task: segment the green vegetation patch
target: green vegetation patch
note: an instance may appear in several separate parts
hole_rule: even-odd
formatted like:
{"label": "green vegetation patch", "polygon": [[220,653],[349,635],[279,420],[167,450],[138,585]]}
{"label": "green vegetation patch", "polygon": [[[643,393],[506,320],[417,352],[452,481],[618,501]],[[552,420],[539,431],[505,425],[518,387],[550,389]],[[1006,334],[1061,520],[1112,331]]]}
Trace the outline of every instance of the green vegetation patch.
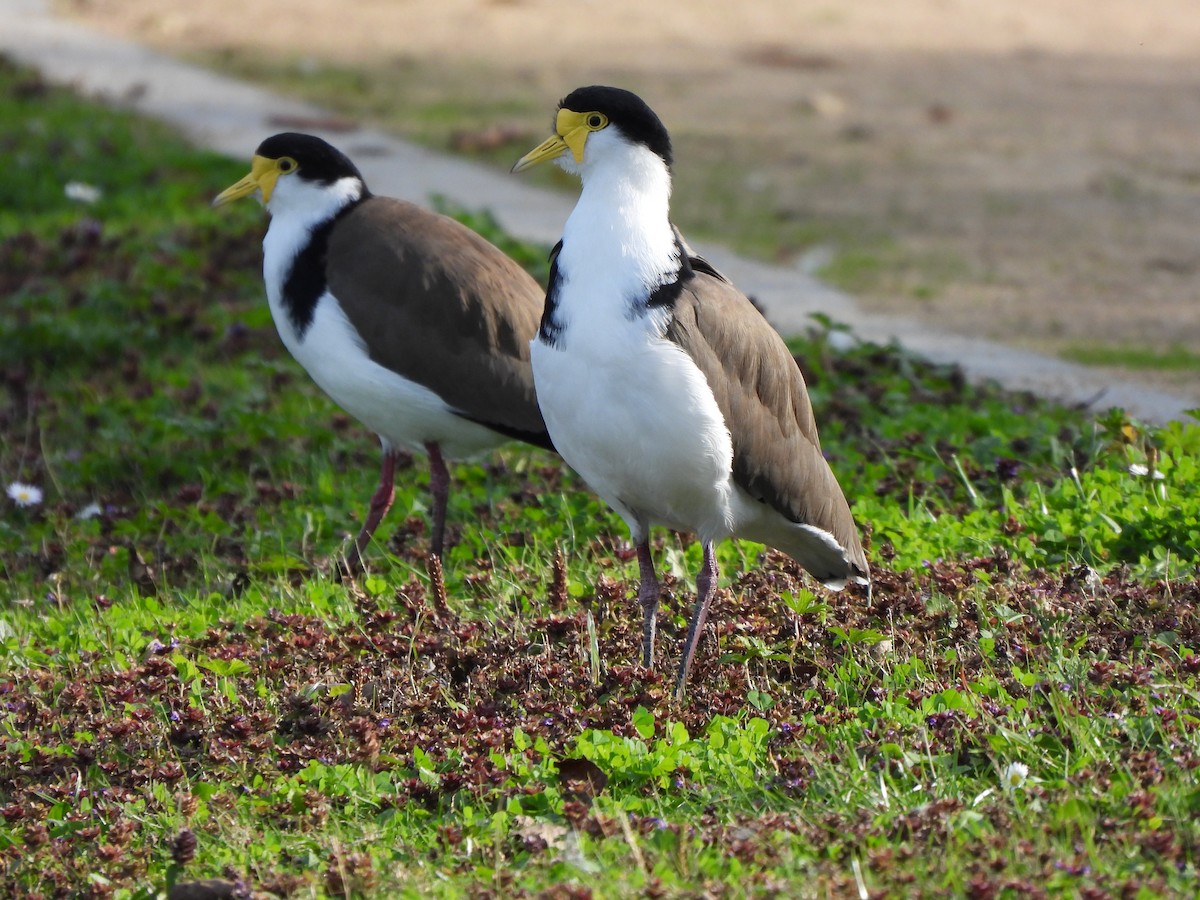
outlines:
{"label": "green vegetation patch", "polygon": [[1092,345],[1067,347],[1060,353],[1064,358],[1088,365],[1119,366],[1135,369],[1178,371],[1193,371],[1200,374],[1200,354],[1182,345],[1177,344],[1166,347],[1115,346]]}
{"label": "green vegetation patch", "polygon": [[[636,558],[621,522],[550,455],[515,448],[453,469],[445,597],[431,590],[425,562],[427,475],[420,460],[400,467],[395,508],[368,553],[372,574],[346,583],[334,565],[376,482],[376,441],[325,400],[280,345],[261,295],[259,243],[265,222],[253,206],[210,211],[209,199],[243,173],[245,164],[192,150],[159,126],[90,105],[10,66],[0,66],[3,211],[0,215],[0,477],[8,491],[0,501],[0,882],[17,896],[150,897],[183,882],[217,877],[221,889],[282,896],[1191,896],[1200,855],[1198,534],[1200,427],[1146,428],[1115,410],[1099,418],[964,381],[958,369],[932,366],[896,348],[861,343],[827,320],[792,344],[811,386],[827,454],[869,536],[874,591],[825,592],[785,557],[744,542],[721,546],[722,582],[684,704],[673,703],[670,679],[693,599],[699,548],[689,535],[657,532],[653,548],[666,578],[656,672],[641,670]],[[546,252],[500,235],[486,213],[458,213],[540,273]]]}

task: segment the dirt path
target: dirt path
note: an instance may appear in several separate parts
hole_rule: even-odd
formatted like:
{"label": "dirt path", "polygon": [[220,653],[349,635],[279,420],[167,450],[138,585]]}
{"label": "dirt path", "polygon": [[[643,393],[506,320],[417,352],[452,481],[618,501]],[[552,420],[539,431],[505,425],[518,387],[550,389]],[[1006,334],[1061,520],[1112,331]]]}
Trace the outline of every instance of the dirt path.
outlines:
{"label": "dirt path", "polygon": [[520,125],[540,134],[556,99],[575,85],[599,81],[626,85],[645,95],[671,128],[677,143],[676,218],[734,244],[762,242],[783,259],[848,249],[832,274],[869,307],[924,319],[940,327],[1059,353],[1108,346],[1116,357],[1131,348],[1178,357],[1174,369],[1150,374],[1157,384],[1200,396],[1200,79],[1200,8],[1191,0],[1011,0],[999,5],[960,0],[865,0],[851,5],[815,0],[645,3],[641,0],[444,0],[436,5],[380,0],[356,3],[350,16],[318,1],[73,0],[62,9],[90,25],[180,53],[229,49],[325,63],[396,68],[397,95],[455,104],[467,84],[502,100]]}

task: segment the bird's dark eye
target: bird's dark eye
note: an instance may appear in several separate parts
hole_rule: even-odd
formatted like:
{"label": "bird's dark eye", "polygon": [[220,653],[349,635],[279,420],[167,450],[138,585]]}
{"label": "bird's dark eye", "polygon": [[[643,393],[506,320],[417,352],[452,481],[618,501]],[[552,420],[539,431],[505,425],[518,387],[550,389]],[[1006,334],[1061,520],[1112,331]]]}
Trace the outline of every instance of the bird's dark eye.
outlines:
{"label": "bird's dark eye", "polygon": [[295,162],[288,158],[279,159],[278,166],[280,172],[286,173],[292,171],[295,167]]}
{"label": "bird's dark eye", "polygon": [[603,127],[607,121],[606,117],[598,113],[592,113],[587,118],[586,122],[588,127],[594,130],[597,130]]}

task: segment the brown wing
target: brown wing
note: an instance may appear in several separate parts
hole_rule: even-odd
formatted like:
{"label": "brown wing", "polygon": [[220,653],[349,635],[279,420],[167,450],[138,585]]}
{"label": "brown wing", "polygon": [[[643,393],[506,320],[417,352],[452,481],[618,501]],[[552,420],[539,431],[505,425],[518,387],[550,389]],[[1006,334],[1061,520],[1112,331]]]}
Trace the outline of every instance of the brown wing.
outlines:
{"label": "brown wing", "polygon": [[529,358],[529,343],[536,333],[544,301],[544,291],[520,266],[480,236],[454,220],[400,200],[373,196],[343,216],[331,237],[328,254],[329,287],[366,344],[372,360],[434,391],[457,413],[500,432],[542,446],[551,446],[536,400]]}
{"label": "brown wing", "polygon": [[864,575],[868,566],[843,492],[822,454],[810,400],[800,370],[780,337],[747,298],[707,264],[693,260],[694,273],[676,302],[667,336],[688,353],[707,379],[732,434],[734,480],[741,488],[791,521],[814,526],[832,534]]}

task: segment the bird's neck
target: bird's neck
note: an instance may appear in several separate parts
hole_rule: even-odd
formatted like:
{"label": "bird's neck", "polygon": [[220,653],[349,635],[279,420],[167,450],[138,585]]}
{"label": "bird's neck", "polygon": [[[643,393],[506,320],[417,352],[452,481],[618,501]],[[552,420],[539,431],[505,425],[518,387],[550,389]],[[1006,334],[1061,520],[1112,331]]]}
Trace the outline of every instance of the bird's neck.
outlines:
{"label": "bird's neck", "polygon": [[272,218],[272,226],[279,225],[298,231],[307,230],[334,217],[344,208],[364,198],[367,194],[364,183],[360,178],[348,176],[329,184],[314,184],[295,178],[288,181],[280,180],[266,207]]}
{"label": "bird's neck", "polygon": [[662,160],[650,153],[641,153],[607,166],[597,166],[582,173],[583,185],[579,200],[565,226],[559,264],[572,281],[606,286],[610,301],[627,307],[675,276],[679,268],[679,254],[669,216],[670,174]]}
{"label": "bird's neck", "polygon": [[326,288],[324,269],[329,229],[333,220],[368,195],[361,179],[346,177],[332,184],[319,187],[300,182],[279,185],[268,205],[271,221],[264,239],[264,276],[270,308],[281,334],[301,341],[310,323],[316,305]]}

